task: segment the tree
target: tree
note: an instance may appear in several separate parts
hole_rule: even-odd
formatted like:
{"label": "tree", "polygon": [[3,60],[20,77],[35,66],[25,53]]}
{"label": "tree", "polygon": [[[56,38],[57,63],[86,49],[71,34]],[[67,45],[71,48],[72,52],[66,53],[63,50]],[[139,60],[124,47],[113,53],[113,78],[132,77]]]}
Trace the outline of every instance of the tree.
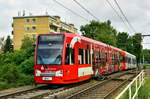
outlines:
{"label": "tree", "polygon": [[6,42],[4,46],[4,53],[8,52],[12,52],[13,50],[12,41],[10,37],[11,36],[7,36]]}
{"label": "tree", "polygon": [[28,49],[33,48],[33,46],[34,42],[36,41],[27,36],[26,35],[22,41],[21,49]]}
{"label": "tree", "polygon": [[140,33],[135,33],[137,34],[133,35],[132,39],[133,41],[133,54],[136,55],[137,59],[137,60],[138,65],[141,61],[142,57],[142,47],[143,49],[141,42],[142,44],[142,34]]}
{"label": "tree", "polygon": [[129,36],[128,39],[126,49],[127,47],[127,52],[132,53],[130,54],[134,54],[133,51],[133,41],[132,36]]}
{"label": "tree", "polygon": [[148,49],[144,49],[143,52],[144,57],[144,61],[146,64],[150,64],[150,50]]}
{"label": "tree", "polygon": [[33,71],[34,61],[34,57],[32,55],[30,58],[25,60],[25,61],[20,64],[20,70],[24,73],[29,75],[33,75],[34,69]]}
{"label": "tree", "polygon": [[82,31],[83,36],[85,36],[89,38],[94,39],[98,41],[102,41],[101,42],[115,46],[116,46],[116,38],[117,32],[111,25],[111,21],[107,20],[109,21],[104,22],[100,22],[92,20],[90,23],[91,24],[82,25],[80,29],[81,33]]}
{"label": "tree", "polygon": [[123,50],[127,51],[127,48],[129,36],[127,32],[119,32],[117,36],[117,47],[122,49]]}

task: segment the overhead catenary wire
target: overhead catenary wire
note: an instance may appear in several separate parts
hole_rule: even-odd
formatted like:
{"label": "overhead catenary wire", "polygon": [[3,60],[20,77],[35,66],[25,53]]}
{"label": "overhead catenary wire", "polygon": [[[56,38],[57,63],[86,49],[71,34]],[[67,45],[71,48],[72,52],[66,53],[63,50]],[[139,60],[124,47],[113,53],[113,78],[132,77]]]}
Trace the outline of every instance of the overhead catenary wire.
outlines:
{"label": "overhead catenary wire", "polygon": [[107,0],[106,1],[110,6],[113,10],[123,23],[127,28],[130,32],[130,30],[128,26],[125,22],[124,20],[119,14],[115,8],[110,2],[111,1]]}
{"label": "overhead catenary wire", "polygon": [[[121,13],[126,21],[128,25],[126,25],[129,31],[131,30],[128,28],[130,27],[132,30],[133,31],[136,33],[135,29],[133,27],[123,12],[121,8],[116,0],[114,0]],[[68,10],[77,16],[83,19],[84,19],[84,20],[89,22],[89,19],[85,18],[87,17],[82,16],[69,8],[64,5],[56,0],[52,0],[64,8]],[[95,18],[96,20],[100,20],[88,10],[76,0],[72,0],[77,4],[89,14]],[[111,7],[118,16],[123,22],[125,25],[125,22],[121,16],[119,15],[117,11],[111,4],[108,0],[106,0]],[[129,27],[128,26],[129,24]]]}
{"label": "overhead catenary wire", "polygon": [[[123,46],[128,45],[132,45],[132,42],[131,44],[129,43],[119,43],[119,45],[125,45]],[[150,44],[150,43],[134,43],[134,45],[138,45],[142,44],[146,45],[144,44]]]}
{"label": "overhead catenary wire", "polygon": [[136,31],[132,25],[127,18],[120,6],[118,2],[116,1],[118,0],[114,0],[114,1],[118,8],[121,13],[128,24],[132,30],[132,31],[136,33]]}
{"label": "overhead catenary wire", "polygon": [[64,8],[71,12],[75,15],[83,19],[84,19],[84,20],[89,22],[90,21],[86,18],[75,12],[64,5],[56,0],[52,0]]}
{"label": "overhead catenary wire", "polygon": [[99,21],[99,18],[97,17],[93,14],[86,8],[82,5],[80,4],[81,3],[76,0],[72,0],[78,5],[90,15],[98,21]]}

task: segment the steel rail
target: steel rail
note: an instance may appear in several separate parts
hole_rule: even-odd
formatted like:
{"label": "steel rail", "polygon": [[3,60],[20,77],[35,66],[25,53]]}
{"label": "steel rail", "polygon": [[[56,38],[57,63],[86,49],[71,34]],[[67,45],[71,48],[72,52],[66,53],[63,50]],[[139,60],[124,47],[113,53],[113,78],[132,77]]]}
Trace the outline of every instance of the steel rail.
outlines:
{"label": "steel rail", "polygon": [[0,94],[0,99],[5,99],[9,97],[13,97],[17,95],[19,95],[23,93],[26,93],[30,91],[36,90],[43,87],[48,86],[45,84],[43,85],[35,86],[35,87],[22,90],[19,90],[15,92],[3,93]]}
{"label": "steel rail", "polygon": [[[111,95],[114,91],[118,89],[124,84],[128,82],[129,80],[130,79],[134,76],[136,75],[134,75],[128,79],[123,79],[125,80],[121,79],[116,79],[112,78],[108,80],[106,80],[102,82],[96,83],[96,84],[85,89],[78,92],[67,97],[65,98],[68,99],[77,99],[81,96],[85,94],[89,94],[87,93],[89,92],[97,88],[99,87],[97,86],[101,86],[105,84],[110,82],[111,81],[118,81],[119,82],[120,81],[121,82],[118,86],[114,88],[105,95],[104,94],[104,98],[106,98]],[[122,74],[116,77],[121,77],[122,76],[128,74],[128,73],[123,73],[125,74]],[[133,73],[130,73],[129,74],[133,75],[131,74]]]}
{"label": "steel rail", "polygon": [[113,89],[107,94],[104,96],[104,99],[109,99],[107,98],[111,96],[116,92],[123,86],[129,82],[133,80],[129,80],[132,79],[134,79],[132,78],[136,76],[134,74],[133,76],[127,79],[126,79],[119,85]]}

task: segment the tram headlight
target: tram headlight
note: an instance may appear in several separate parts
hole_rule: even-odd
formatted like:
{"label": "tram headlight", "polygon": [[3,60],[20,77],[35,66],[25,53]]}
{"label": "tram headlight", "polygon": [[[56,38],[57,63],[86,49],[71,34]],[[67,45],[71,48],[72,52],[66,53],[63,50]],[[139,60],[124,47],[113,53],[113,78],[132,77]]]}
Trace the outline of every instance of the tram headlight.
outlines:
{"label": "tram headlight", "polygon": [[55,76],[60,77],[64,76],[63,75],[62,70],[59,70],[55,72]]}
{"label": "tram headlight", "polygon": [[36,70],[35,74],[37,75],[35,76],[40,76],[41,72],[42,71]]}

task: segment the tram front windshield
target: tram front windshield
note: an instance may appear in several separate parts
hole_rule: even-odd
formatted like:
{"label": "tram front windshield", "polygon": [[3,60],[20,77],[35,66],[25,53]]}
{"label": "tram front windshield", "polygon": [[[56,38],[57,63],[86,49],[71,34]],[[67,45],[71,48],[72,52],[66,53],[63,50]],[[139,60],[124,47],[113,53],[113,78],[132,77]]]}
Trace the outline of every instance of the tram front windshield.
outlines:
{"label": "tram front windshield", "polygon": [[37,53],[36,62],[37,65],[61,65],[62,61],[62,52],[64,39],[64,35],[60,34],[50,34],[46,35],[40,35],[38,41]]}

